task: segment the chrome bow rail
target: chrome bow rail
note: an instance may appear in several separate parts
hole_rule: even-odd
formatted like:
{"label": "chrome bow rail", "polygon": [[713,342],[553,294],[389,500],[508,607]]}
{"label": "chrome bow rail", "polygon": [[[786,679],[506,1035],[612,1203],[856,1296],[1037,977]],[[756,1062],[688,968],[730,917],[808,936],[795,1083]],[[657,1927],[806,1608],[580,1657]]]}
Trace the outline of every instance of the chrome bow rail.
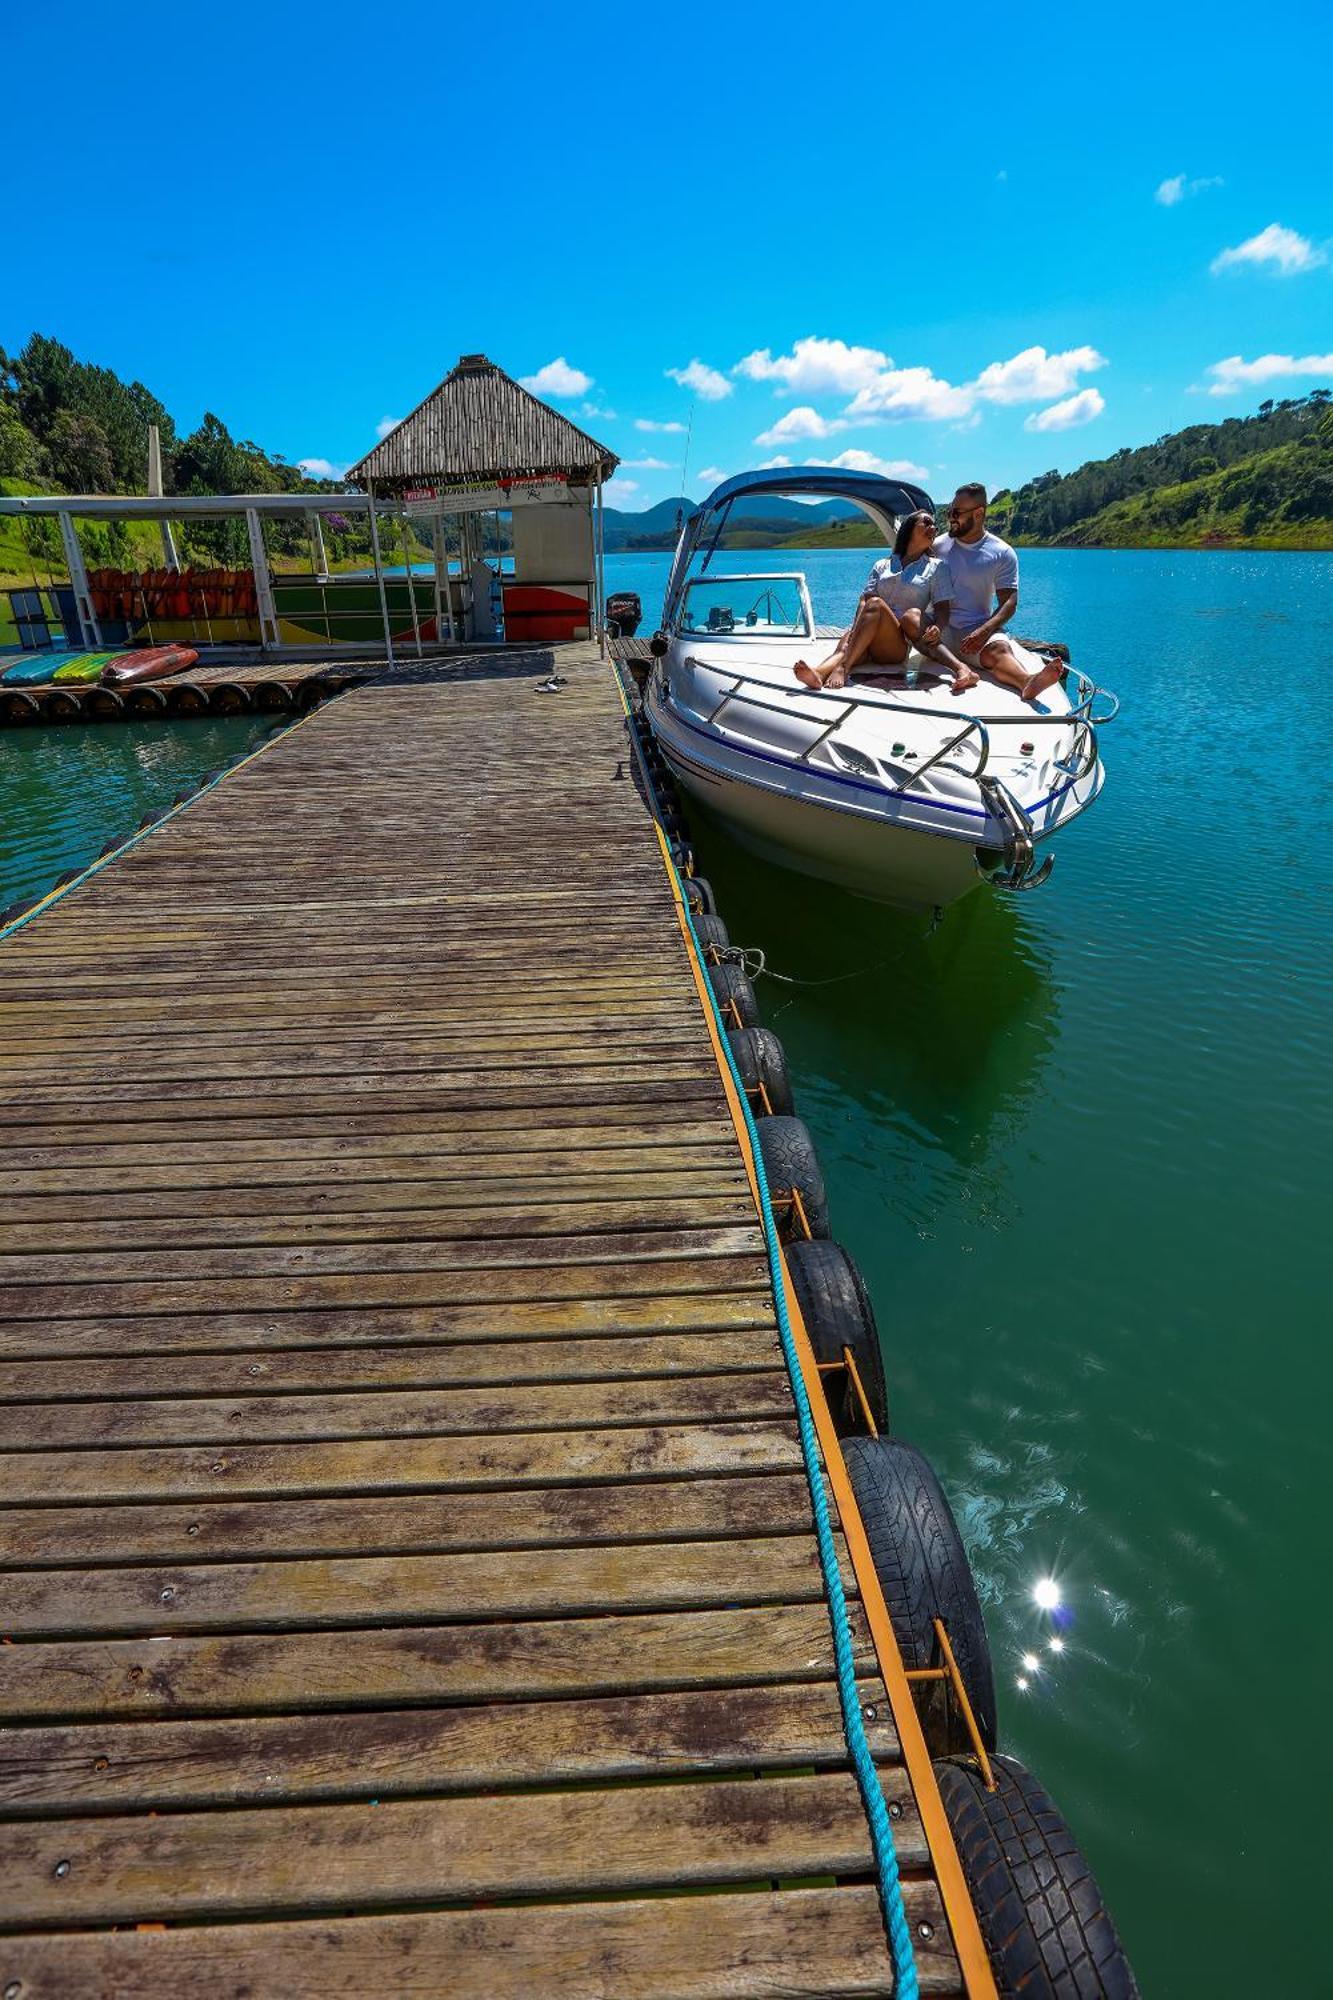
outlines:
{"label": "chrome bow rail", "polygon": [[[939,708],[882,699],[841,690],[816,692],[798,685],[784,701],[765,700],[742,690],[754,686],[771,695],[773,683],[731,668],[723,669],[687,654],[683,666],[730,681],[704,720],[713,725],[732,703],[791,719],[796,699],[824,700],[839,704],[839,710],[801,750],[793,753],[793,762],[806,763],[826,742],[840,761],[883,780],[890,792],[903,789],[890,781],[880,761],[863,748],[833,742],[842,726],[862,708],[879,715],[914,715],[942,722]],[[922,763],[912,766],[912,783],[970,739],[976,738],[976,765],[960,774],[980,783],[987,769],[992,744],[987,723],[1011,727],[1073,729],[1075,744],[1057,766],[1076,782],[1089,775],[1098,756],[1096,730],[1114,719],[1120,708],[1119,699],[1074,668],[1067,668],[1076,685],[1077,698],[1068,712],[1060,715],[982,716],[959,710],[962,726]],[[664,659],[654,663],[662,698],[671,701],[670,682]],[[1112,705],[1100,715],[1092,711],[1099,696]]]}

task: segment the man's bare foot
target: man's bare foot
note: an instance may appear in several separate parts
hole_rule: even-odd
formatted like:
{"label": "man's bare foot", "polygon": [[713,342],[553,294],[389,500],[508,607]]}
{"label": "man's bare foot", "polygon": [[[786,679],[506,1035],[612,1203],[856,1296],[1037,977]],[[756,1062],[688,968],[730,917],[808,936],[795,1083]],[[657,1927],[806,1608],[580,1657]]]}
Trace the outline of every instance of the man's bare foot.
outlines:
{"label": "man's bare foot", "polygon": [[836,665],[828,674],[822,685],[827,690],[842,689],[847,683],[847,669],[841,665]]}
{"label": "man's bare foot", "polygon": [[802,684],[817,691],[822,691],[824,684],[816,670],[805,661],[797,661],[793,670],[796,677]]}
{"label": "man's bare foot", "polygon": [[1052,656],[1037,674],[1030,677],[1022,687],[1021,696],[1026,701],[1031,701],[1060,680],[1063,672],[1063,665],[1059,658]]}
{"label": "man's bare foot", "polygon": [[978,675],[969,667],[964,666],[956,675],[951,686],[951,693],[957,695],[964,693],[976,687],[980,684]]}

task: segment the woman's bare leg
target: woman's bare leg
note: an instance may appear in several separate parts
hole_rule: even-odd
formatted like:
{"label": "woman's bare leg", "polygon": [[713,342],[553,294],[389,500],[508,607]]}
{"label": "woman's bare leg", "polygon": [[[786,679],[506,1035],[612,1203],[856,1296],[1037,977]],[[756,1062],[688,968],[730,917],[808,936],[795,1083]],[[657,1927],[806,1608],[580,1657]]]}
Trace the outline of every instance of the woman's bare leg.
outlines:
{"label": "woman's bare leg", "polygon": [[898,619],[889,607],[876,597],[863,600],[853,622],[826,660],[813,667],[804,661],[797,661],[793,670],[802,684],[815,688],[841,688],[853,669],[867,661],[879,666],[901,665],[910,649]]}
{"label": "woman's bare leg", "polygon": [[942,643],[933,646],[923,643],[922,634],[926,628],[926,622],[921,611],[910,609],[900,617],[901,628],[918,650],[928,659],[945,667],[953,676],[951,692],[962,693],[979,684],[977,675],[973,668]]}

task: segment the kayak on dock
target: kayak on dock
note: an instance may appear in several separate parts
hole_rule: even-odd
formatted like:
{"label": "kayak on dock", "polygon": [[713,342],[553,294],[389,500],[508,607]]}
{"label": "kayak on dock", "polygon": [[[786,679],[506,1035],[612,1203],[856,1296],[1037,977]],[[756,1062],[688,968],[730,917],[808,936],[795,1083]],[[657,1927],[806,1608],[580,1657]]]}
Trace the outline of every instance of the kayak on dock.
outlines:
{"label": "kayak on dock", "polygon": [[[26,655],[7,666],[0,676],[0,683],[7,686],[36,685],[51,681],[61,668],[90,657],[86,651],[65,649]],[[110,656],[103,654],[97,657],[102,661]]]}
{"label": "kayak on dock", "polygon": [[116,658],[116,653],[109,651],[88,653],[69,660],[52,674],[51,679],[55,684],[86,683],[98,680],[107,664]]}
{"label": "kayak on dock", "polygon": [[160,645],[108,656],[109,663],[102,668],[100,676],[103,685],[121,687],[159,678],[187,669],[197,663],[199,655],[195,649],[181,645]]}

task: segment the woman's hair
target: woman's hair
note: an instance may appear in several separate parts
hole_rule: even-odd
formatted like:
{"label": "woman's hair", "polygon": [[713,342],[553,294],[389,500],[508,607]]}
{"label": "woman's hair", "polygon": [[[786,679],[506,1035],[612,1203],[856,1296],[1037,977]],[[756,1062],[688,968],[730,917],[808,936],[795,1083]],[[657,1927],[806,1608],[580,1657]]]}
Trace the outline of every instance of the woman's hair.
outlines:
{"label": "woman's hair", "polygon": [[906,561],[906,554],[916,525],[921,521],[929,524],[933,532],[936,525],[934,515],[926,510],[921,510],[908,515],[900,522],[893,546],[893,553],[902,561]]}

